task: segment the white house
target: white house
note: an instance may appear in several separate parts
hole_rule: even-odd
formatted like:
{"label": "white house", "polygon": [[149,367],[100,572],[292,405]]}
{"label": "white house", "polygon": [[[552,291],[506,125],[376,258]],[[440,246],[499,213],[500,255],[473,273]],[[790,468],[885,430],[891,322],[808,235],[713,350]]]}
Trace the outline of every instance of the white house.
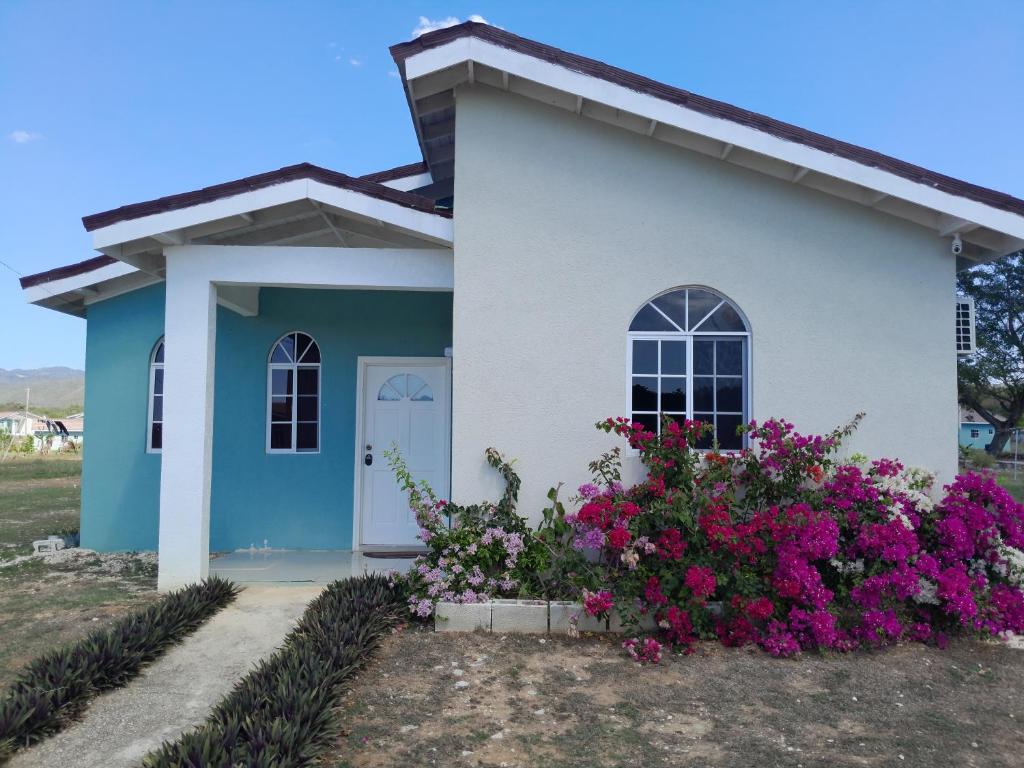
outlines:
{"label": "white house", "polygon": [[209,549],[230,549],[269,539],[277,546],[366,550],[414,545],[416,530],[381,453],[394,442],[439,493],[467,503],[498,492],[483,455],[489,445],[516,459],[524,481],[520,509],[537,514],[551,485],[585,480],[588,461],[617,442],[592,428],[598,419],[625,414],[655,426],[661,413],[713,421],[722,447],[742,447],[734,428],[752,418],[785,417],[805,432],[823,432],[866,412],[849,449],[931,467],[946,481],[956,472],[956,447],[949,438],[956,416],[955,274],[959,269],[1002,257],[1024,247],[1024,201],[489,27],[468,22],[393,47],[423,162],[359,178],[304,164],[84,217],[99,257],[22,280],[28,301],[88,318],[86,405],[91,423],[83,480],[82,544],[102,549],[159,547],[161,588],[205,576]]}

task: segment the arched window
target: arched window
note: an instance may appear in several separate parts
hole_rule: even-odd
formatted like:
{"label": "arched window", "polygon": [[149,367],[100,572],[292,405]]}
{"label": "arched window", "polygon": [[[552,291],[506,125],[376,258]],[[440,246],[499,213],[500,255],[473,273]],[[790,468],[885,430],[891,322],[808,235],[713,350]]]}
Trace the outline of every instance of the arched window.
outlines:
{"label": "arched window", "polygon": [[431,387],[419,375],[408,373],[402,373],[391,377],[379,389],[377,399],[381,401],[399,401],[406,398],[418,402],[432,402],[434,398]]}
{"label": "arched window", "polygon": [[[714,436],[722,449],[740,449],[744,441],[735,430],[749,418],[749,370],[750,330],[742,314],[728,299],[706,288],[679,288],[657,296],[642,307],[633,318],[628,331],[629,412],[633,421],[642,423],[652,431],[660,431],[660,415],[701,420],[715,424]],[[713,439],[709,437],[701,447],[710,447]]]}
{"label": "arched window", "polygon": [[268,362],[268,408],[267,451],[273,453],[319,452],[320,390],[320,349],[311,336],[301,332],[292,332],[279,339],[272,348]]}
{"label": "arched window", "polygon": [[159,454],[162,450],[164,376],[164,341],[162,337],[154,347],[150,359],[149,396],[147,427],[147,452]]}

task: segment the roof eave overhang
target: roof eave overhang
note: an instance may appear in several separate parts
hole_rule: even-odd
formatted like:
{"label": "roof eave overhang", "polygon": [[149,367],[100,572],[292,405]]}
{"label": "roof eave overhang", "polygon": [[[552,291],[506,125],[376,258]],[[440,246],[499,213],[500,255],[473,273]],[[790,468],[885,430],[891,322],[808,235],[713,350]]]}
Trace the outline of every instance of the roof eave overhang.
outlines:
{"label": "roof eave overhang", "polygon": [[[914,222],[948,238],[958,233],[966,245],[957,266],[964,268],[1024,249],[1024,216],[863,163],[676,103],[474,36],[470,26],[465,33],[440,44],[405,44],[392,48],[403,81],[423,155],[437,183],[452,183],[454,150],[454,101],[457,87],[477,83],[533,99],[742,166],[752,168],[784,180],[835,195]],[[430,118],[449,109],[443,124]],[[486,30],[487,35],[502,34]]]}
{"label": "roof eave overhang", "polygon": [[234,229],[243,229],[252,223],[254,214],[260,211],[304,200],[308,200],[351,217],[411,234],[433,245],[451,246],[453,237],[451,218],[351,190],[337,187],[314,179],[294,179],[261,188],[189,206],[116,222],[92,231],[93,247],[102,253],[151,273],[160,274],[164,266],[158,252],[162,246],[187,244],[195,239]]}

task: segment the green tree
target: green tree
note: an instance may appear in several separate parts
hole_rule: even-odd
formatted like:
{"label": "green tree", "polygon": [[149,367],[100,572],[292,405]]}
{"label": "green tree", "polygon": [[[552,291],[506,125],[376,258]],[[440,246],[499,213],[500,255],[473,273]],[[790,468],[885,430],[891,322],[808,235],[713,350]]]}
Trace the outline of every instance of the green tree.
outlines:
{"label": "green tree", "polygon": [[958,360],[958,384],[960,402],[977,411],[995,430],[995,435],[987,450],[994,455],[1002,452],[1012,432],[1024,415],[1024,251],[990,264],[982,265],[960,273],[957,283],[961,292],[974,298],[976,311],[976,353]]}

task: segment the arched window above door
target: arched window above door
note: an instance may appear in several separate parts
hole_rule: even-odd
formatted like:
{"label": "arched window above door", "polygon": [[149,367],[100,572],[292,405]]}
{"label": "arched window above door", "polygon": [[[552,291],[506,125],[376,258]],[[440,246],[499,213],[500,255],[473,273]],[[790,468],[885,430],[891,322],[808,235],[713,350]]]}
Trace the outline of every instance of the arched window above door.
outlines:
{"label": "arched window above door", "polygon": [[381,401],[399,401],[406,398],[413,401],[424,402],[433,402],[433,393],[429,384],[416,374],[402,373],[389,378],[379,389],[377,399]]}

